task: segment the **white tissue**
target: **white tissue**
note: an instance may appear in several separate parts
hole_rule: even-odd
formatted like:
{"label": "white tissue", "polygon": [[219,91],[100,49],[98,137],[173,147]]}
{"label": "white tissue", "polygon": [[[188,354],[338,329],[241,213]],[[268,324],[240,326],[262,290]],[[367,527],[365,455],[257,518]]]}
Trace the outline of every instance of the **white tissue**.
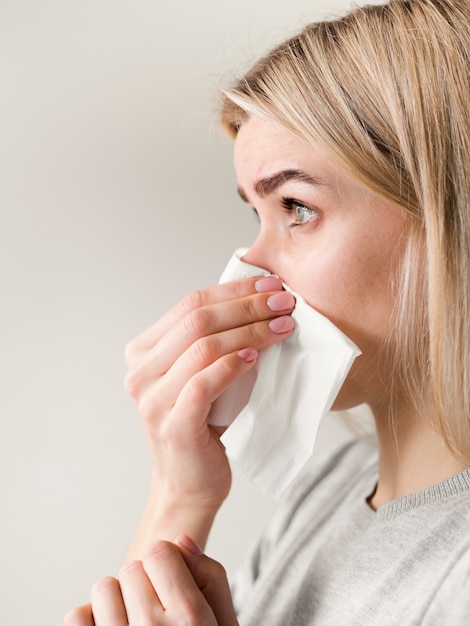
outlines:
{"label": "white tissue", "polygon": [[[217,399],[209,415],[209,423],[215,425],[229,425],[221,440],[230,459],[234,460],[261,490],[277,498],[285,491],[312,454],[318,428],[330,409],[355,359],[361,353],[356,345],[326,318],[307,304],[303,298],[284,285],[296,297],[296,305],[292,315],[295,322],[294,331],[287,339],[261,352],[255,366]],[[270,274],[266,270],[246,263],[241,260],[247,249],[238,249],[230,260],[220,279],[222,283],[242,278]]]}

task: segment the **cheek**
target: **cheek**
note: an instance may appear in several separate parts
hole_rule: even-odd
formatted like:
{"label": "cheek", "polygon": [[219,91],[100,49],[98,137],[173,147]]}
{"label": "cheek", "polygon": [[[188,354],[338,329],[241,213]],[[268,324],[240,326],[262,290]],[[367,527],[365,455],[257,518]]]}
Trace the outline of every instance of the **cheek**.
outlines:
{"label": "cheek", "polygon": [[385,338],[393,308],[393,300],[390,288],[390,260],[383,256],[382,250],[370,247],[367,254],[362,252],[358,254],[350,253],[344,249],[317,256],[293,276],[291,282],[286,279],[293,289],[302,295],[310,305],[327,317],[364,351],[368,351]]}

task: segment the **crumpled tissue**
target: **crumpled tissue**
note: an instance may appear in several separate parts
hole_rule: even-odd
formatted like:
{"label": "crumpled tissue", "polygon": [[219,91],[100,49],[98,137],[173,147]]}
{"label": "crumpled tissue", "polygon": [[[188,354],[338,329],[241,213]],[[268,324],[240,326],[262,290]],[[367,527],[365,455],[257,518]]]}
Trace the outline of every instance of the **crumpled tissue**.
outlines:
{"label": "crumpled tissue", "polygon": [[[296,304],[292,315],[296,327],[287,339],[260,352],[256,365],[221,395],[212,406],[208,419],[211,425],[228,426],[221,438],[228,455],[262,491],[279,499],[311,456],[319,426],[329,411],[356,357],[361,353],[358,347],[329,320],[306,303],[300,295],[283,285],[296,297]],[[241,259],[248,250],[241,248],[234,253],[220,279],[221,283],[248,277],[271,275],[266,270],[246,263]]]}

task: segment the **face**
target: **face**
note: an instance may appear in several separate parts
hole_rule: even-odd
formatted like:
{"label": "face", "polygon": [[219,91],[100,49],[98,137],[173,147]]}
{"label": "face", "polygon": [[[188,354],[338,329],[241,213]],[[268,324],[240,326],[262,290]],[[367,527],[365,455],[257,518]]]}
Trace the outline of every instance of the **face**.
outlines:
{"label": "face", "polygon": [[246,262],[263,267],[278,275],[295,291],[302,295],[309,304],[328,318],[357,344],[363,353],[356,361],[333,408],[343,409],[366,401],[373,406],[385,399],[391,364],[390,351],[380,350],[389,329],[394,300],[392,286],[404,231],[405,215],[400,209],[378,197],[350,177],[317,149],[281,126],[250,116],[241,126],[235,142],[234,157],[240,196],[256,210],[260,221],[259,235],[244,258]]}

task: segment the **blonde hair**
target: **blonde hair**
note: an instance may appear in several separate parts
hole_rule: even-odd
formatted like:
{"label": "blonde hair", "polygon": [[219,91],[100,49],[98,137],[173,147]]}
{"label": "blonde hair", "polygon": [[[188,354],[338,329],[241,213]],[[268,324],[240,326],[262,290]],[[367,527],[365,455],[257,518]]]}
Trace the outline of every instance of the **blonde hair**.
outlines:
{"label": "blonde hair", "polygon": [[399,386],[404,387],[418,410],[432,412],[433,422],[457,458],[470,460],[470,45],[470,3],[466,0],[390,0],[387,4],[356,9],[343,18],[312,24],[261,59],[233,88],[225,91],[220,114],[223,126],[234,137],[247,114],[275,121],[319,146],[342,168],[378,195],[400,206],[409,215],[407,236],[397,291],[397,312],[392,331],[399,348]]}

